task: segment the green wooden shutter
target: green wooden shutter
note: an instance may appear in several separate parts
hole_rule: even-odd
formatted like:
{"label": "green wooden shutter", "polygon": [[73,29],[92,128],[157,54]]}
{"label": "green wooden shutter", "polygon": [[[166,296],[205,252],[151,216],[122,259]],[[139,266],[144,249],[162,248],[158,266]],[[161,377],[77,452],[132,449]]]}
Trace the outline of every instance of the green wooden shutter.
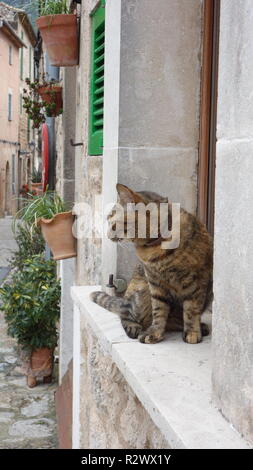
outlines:
{"label": "green wooden shutter", "polygon": [[91,78],[90,101],[90,111],[89,134],[89,155],[103,155],[103,128],[104,106],[104,67],[105,33],[105,6],[104,1],[101,1],[99,6],[92,16],[92,37],[91,66]]}

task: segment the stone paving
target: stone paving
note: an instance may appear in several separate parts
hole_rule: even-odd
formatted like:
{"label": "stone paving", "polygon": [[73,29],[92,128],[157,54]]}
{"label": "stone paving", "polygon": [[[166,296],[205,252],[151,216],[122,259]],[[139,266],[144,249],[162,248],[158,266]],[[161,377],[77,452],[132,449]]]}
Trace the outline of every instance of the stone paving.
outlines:
{"label": "stone paving", "polygon": [[[57,385],[56,379],[50,384],[39,383],[35,388],[31,389],[27,387],[26,380],[19,357],[17,352],[15,339],[9,338],[7,334],[3,313],[0,312],[0,449],[54,449],[58,448],[55,410],[54,395]],[[11,238],[11,234],[9,230],[11,221],[6,222],[5,218],[0,220],[0,267],[6,267],[9,254],[9,250],[15,248],[15,244]],[[5,244],[7,236],[9,236],[7,249],[5,249]],[[3,234],[3,228],[8,230]]]}
{"label": "stone paving", "polygon": [[11,251],[16,249],[16,243],[14,239],[12,229],[11,230],[13,218],[11,217],[6,217],[4,218],[0,218],[0,268],[7,267],[8,267],[8,260],[11,256]]}

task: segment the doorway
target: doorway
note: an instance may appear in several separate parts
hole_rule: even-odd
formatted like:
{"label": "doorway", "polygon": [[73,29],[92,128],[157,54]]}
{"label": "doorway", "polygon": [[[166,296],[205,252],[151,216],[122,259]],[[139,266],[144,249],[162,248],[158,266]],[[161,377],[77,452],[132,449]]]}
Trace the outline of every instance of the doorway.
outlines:
{"label": "doorway", "polygon": [[220,0],[205,0],[204,5],[203,34],[203,53],[201,87],[200,133],[199,160],[198,183],[198,217],[207,227],[208,231],[213,235],[214,231],[214,212],[215,190],[215,172],[216,150],[216,133],[217,111],[218,73],[219,37],[220,9]]}
{"label": "doorway", "polygon": [[10,215],[11,213],[11,199],[12,195],[11,186],[11,182],[10,167],[9,162],[6,163],[5,176],[5,215]]}

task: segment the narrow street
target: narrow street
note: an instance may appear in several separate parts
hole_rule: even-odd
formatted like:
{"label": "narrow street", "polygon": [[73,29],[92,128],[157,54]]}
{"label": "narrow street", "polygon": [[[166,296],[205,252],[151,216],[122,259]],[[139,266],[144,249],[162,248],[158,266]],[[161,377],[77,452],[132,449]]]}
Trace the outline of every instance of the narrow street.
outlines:
{"label": "narrow street", "polygon": [[[3,314],[0,311],[0,449],[38,449],[57,448],[57,439],[56,422],[54,400],[54,394],[56,387],[56,379],[52,384],[46,385],[42,383],[33,389],[29,389],[26,384],[26,378],[23,372],[19,357],[16,350],[16,341],[7,336],[6,327]],[[10,256],[10,251],[15,248],[15,243],[11,229],[11,219],[7,218],[5,219],[0,219],[0,282],[8,270],[8,259]]]}
{"label": "narrow street", "polygon": [[9,217],[4,218],[0,218],[0,284],[3,278],[4,279],[7,274],[9,270],[8,265],[8,261],[11,256],[11,252],[16,249],[16,244],[13,235],[11,227],[13,218]]}

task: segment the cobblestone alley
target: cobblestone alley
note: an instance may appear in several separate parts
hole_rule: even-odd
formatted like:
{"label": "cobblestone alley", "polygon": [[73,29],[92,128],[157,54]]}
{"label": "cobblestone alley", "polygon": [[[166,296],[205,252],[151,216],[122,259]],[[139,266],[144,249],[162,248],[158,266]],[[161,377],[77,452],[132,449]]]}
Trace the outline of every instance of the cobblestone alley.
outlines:
{"label": "cobblestone alley", "polygon": [[[46,385],[42,383],[33,389],[29,389],[26,384],[26,381],[16,349],[16,344],[15,340],[7,336],[5,323],[3,314],[0,311],[0,449],[38,449],[57,448],[57,438],[56,421],[54,401],[54,394],[57,384],[55,378],[52,384]],[[15,247],[11,230],[11,219],[0,219],[0,275],[6,273],[8,264],[7,260],[10,254],[10,250]]]}

